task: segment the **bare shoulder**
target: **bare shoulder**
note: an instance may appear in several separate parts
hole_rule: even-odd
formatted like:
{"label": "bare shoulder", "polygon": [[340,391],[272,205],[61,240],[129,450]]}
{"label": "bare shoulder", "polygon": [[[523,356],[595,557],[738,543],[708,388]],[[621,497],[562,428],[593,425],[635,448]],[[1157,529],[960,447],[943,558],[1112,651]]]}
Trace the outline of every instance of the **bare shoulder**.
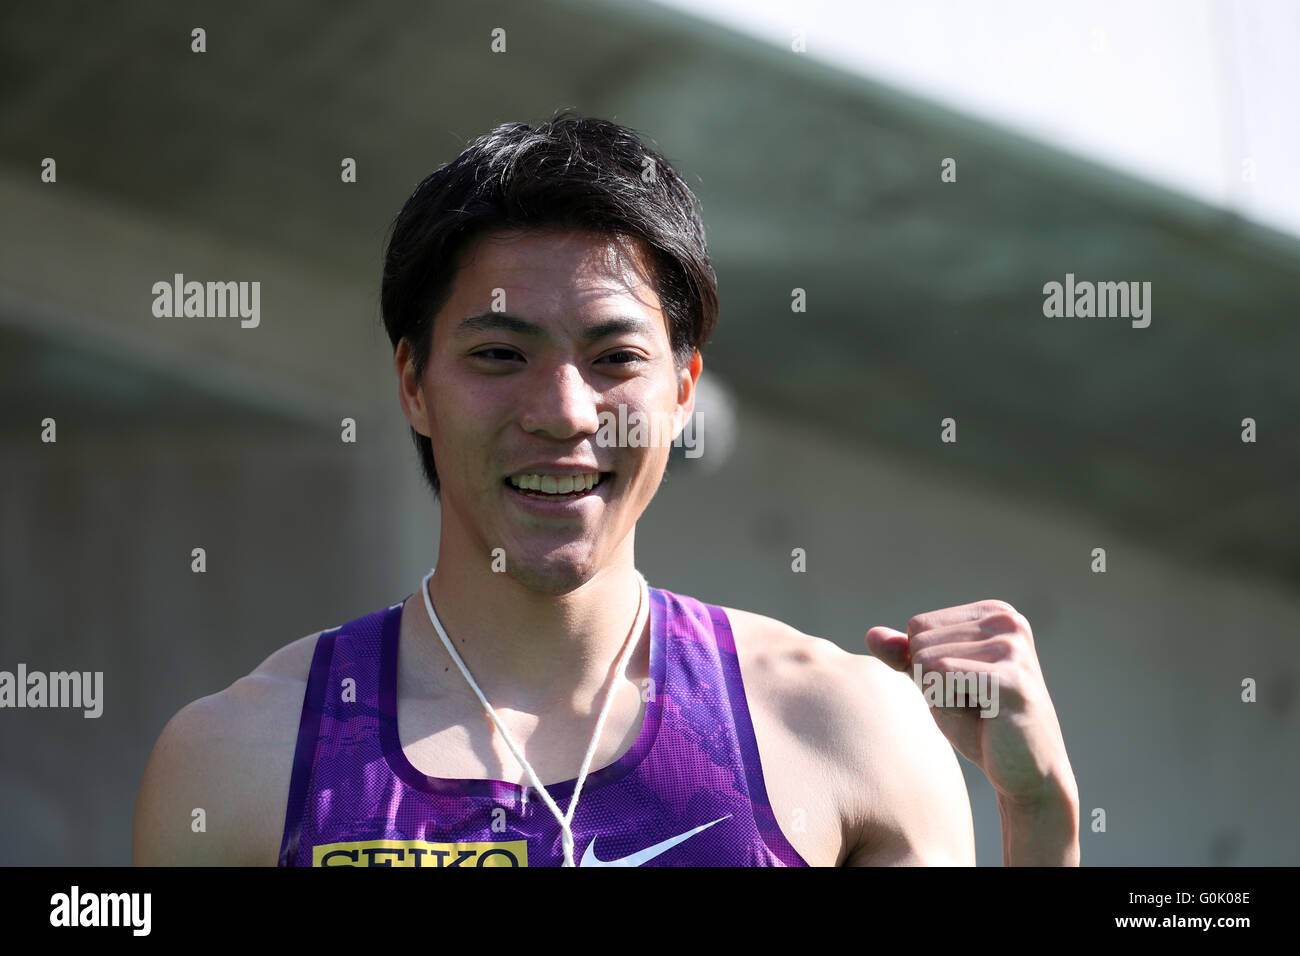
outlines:
{"label": "bare shoulder", "polygon": [[[940,732],[918,688],[909,677],[866,653],[850,653],[827,639],[808,635],[774,618],[732,608],[723,608],[732,622],[742,673],[773,801],[781,791],[804,806],[813,799],[797,791],[811,780],[820,781],[841,829],[842,841],[834,862],[841,865],[896,863],[974,863],[974,841],[969,800],[955,752]],[[766,724],[766,749],[760,724]]]}
{"label": "bare shoulder", "polygon": [[895,735],[902,730],[914,731],[917,713],[929,718],[914,683],[873,656],[848,652],[830,640],[810,635],[776,619],[739,609],[723,608],[732,622],[747,695],[783,718],[801,737],[822,752],[851,757],[855,740],[878,733]]}
{"label": "bare shoulder", "polygon": [[151,753],[137,797],[133,837],[133,862],[137,865],[276,865],[284,821],[298,724],[318,631],[280,648],[246,676],[217,693],[199,699],[183,707],[165,725]]}

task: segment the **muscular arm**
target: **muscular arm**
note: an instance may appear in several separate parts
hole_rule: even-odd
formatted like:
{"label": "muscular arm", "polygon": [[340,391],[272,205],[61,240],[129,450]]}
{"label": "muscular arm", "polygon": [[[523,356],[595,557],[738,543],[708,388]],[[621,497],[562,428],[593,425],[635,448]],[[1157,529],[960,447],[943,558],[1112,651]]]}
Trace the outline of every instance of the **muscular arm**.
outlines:
{"label": "muscular arm", "polygon": [[865,728],[860,746],[849,753],[864,783],[856,801],[851,793],[845,805],[853,839],[844,866],[927,865],[974,865],[976,861],[972,815],[966,787],[955,753],[936,726],[915,683],[874,658],[846,653],[848,676],[860,695],[852,705],[856,710],[856,722]]}
{"label": "muscular arm", "polygon": [[[133,864],[148,866],[197,865],[276,865],[284,821],[296,734],[306,675],[316,635],[311,635],[282,648],[250,674],[223,691],[195,701],[183,708],[167,723],[153,749],[137,796],[133,832]],[[196,830],[196,810],[202,810],[203,830]]]}
{"label": "muscular arm", "polygon": [[[920,692],[912,681],[871,656],[849,653],[827,640],[806,635],[777,620],[731,608],[724,608],[733,625],[773,810],[804,857],[815,865],[973,865],[975,861],[973,827],[966,787],[954,751],[937,727]],[[801,833],[796,821],[809,821]]]}

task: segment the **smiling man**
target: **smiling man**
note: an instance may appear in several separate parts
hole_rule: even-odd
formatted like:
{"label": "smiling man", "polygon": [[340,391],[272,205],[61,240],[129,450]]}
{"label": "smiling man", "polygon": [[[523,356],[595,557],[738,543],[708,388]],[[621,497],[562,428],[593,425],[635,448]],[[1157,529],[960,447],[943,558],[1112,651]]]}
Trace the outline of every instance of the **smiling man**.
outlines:
{"label": "smiling man", "polygon": [[[420,184],[394,223],[384,270],[382,308],[395,353],[400,401],[442,516],[436,569],[404,601],[287,645],[226,690],[188,705],[168,723],[153,751],[136,806],[135,862],[390,866],[584,866],[973,864],[971,810],[953,746],[985,770],[999,795],[1005,863],[1078,863],[1078,794],[1026,621],[1007,604],[991,600],[917,615],[903,632],[877,626],[866,635],[874,656],[853,654],[766,617],[649,586],[635,566],[635,531],[664,475],[670,450],[664,441],[603,440],[610,416],[665,422],[667,438],[686,427],[719,307],[694,195],[663,157],[616,123],[563,116],[536,128],[515,122],[494,129]],[[909,671],[989,677],[1002,696],[995,717],[948,699],[929,709]],[[207,833],[190,830],[194,807],[206,808]]]}

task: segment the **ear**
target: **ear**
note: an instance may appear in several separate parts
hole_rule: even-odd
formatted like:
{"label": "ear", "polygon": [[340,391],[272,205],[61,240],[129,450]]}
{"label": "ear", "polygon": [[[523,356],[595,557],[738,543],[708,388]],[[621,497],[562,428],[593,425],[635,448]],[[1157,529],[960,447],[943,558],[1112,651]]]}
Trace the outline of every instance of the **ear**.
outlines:
{"label": "ear", "polygon": [[398,376],[399,398],[403,411],[414,430],[425,437],[432,437],[423,393],[415,373],[414,351],[408,339],[403,337],[399,342],[394,358],[394,362]]}
{"label": "ear", "polygon": [[693,351],[692,360],[678,373],[678,389],[677,404],[674,410],[674,438],[679,435],[693,414],[696,394],[696,386],[702,370],[702,357],[698,349]]}

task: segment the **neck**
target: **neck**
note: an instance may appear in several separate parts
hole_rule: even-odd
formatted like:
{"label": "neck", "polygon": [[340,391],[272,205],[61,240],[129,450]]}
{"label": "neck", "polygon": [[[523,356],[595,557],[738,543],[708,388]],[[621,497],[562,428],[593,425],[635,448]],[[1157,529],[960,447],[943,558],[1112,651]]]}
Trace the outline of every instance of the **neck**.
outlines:
{"label": "neck", "polygon": [[[597,709],[612,678],[612,670],[636,620],[640,603],[640,580],[632,561],[631,541],[621,556],[575,590],[559,595],[533,591],[506,572],[494,572],[485,560],[463,561],[441,551],[435,573],[429,581],[429,592],[436,615],[451,642],[493,708],[500,706],[536,713],[556,708]],[[455,686],[472,695],[429,618],[422,593],[415,593],[406,608],[420,624],[413,632],[417,662],[439,687]],[[647,670],[648,641],[633,651],[628,676]],[[642,634],[632,638],[640,643],[648,633],[648,610]]]}

